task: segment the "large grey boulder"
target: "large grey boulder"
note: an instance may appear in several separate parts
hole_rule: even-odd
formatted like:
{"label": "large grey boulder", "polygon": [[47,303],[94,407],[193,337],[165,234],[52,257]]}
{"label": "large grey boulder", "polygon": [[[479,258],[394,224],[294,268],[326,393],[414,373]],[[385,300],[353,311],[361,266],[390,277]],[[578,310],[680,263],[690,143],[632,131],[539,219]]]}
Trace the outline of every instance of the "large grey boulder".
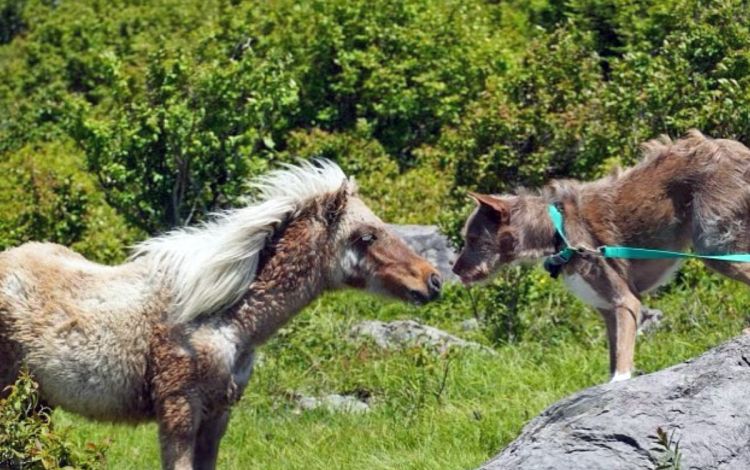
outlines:
{"label": "large grey boulder", "polygon": [[519,437],[498,455],[483,465],[481,469],[633,469],[656,468],[668,455],[652,437],[660,427],[668,434],[674,433],[674,440],[679,442],[682,469],[750,469],[750,336],[744,335],[714,349],[697,358],[661,371],[622,382],[597,386],[579,392],[554,404],[527,425]]}
{"label": "large grey boulder", "polygon": [[459,279],[452,273],[451,268],[456,254],[449,242],[447,237],[441,233],[436,226],[428,225],[391,225],[392,229],[413,249],[419,254],[427,259],[436,266],[441,273],[444,279],[450,281],[456,281]]}

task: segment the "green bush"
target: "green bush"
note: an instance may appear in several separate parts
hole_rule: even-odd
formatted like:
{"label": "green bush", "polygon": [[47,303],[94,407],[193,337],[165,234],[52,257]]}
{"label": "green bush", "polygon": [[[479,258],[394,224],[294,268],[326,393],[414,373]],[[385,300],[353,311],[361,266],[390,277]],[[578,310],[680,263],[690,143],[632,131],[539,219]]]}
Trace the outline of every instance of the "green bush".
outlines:
{"label": "green bush", "polygon": [[18,150],[5,161],[0,161],[0,172],[4,175],[0,180],[0,248],[7,248],[29,241],[48,241],[71,246],[90,258],[104,262],[120,261],[125,257],[125,248],[137,238],[138,232],[126,226],[122,218],[106,204],[91,175],[81,169],[83,156],[68,142],[47,144],[30,144]]}
{"label": "green bush", "polygon": [[639,158],[638,143],[663,133],[676,137],[695,127],[711,135],[748,141],[750,134],[747,87],[750,29],[744,20],[750,12],[741,2],[729,1],[705,7],[698,1],[664,5],[654,2],[624,2],[608,0],[583,0],[567,3],[554,30],[539,37],[528,46],[515,73],[490,77],[482,96],[467,107],[463,123],[443,130],[437,150],[451,165],[453,202],[442,223],[454,235],[466,213],[465,189],[493,192],[509,191],[518,186],[538,187],[554,177],[594,178],[608,171],[613,165],[634,163]]}
{"label": "green bush", "polygon": [[[70,134],[85,152],[89,171],[95,175],[108,203],[126,217],[129,224],[149,233],[204,217],[207,212],[232,204],[243,191],[242,180],[265,170],[271,161],[287,158],[299,135],[318,130],[351,142],[364,139],[383,150],[379,162],[367,162],[368,152],[341,158],[349,168],[371,168],[382,161],[381,175],[399,175],[415,170],[393,189],[414,201],[427,200],[434,206],[429,210],[411,203],[392,216],[399,220],[418,221],[421,213],[434,220],[446,191],[445,182],[443,161],[425,157],[445,126],[458,123],[465,108],[484,88],[486,77],[507,71],[513,64],[513,47],[520,47],[525,36],[536,34],[526,18],[533,13],[517,5],[496,5],[481,1],[444,3],[421,0],[405,2],[319,0],[301,3],[285,0],[248,4],[222,1],[177,3],[168,0],[146,5],[29,0],[24,10],[27,31],[4,49],[0,48],[0,59],[8,73],[0,88],[0,153],[12,154],[32,142],[56,141]],[[393,191],[378,189],[383,199],[393,206]],[[423,195],[418,184],[424,179],[431,191]],[[359,175],[370,192],[367,182],[369,173]]]}
{"label": "green bush", "polygon": [[109,203],[125,216],[131,224],[148,232],[185,224],[235,201],[242,193],[245,177],[266,170],[269,152],[273,150],[279,129],[283,129],[285,116],[297,105],[296,84],[284,69],[284,59],[277,62],[257,60],[247,52],[240,61],[226,60],[209,68],[202,68],[178,52],[173,58],[161,50],[149,58],[144,96],[136,90],[124,88],[113,93],[117,117],[88,118],[83,110],[71,131],[86,152],[89,170],[96,175]]}
{"label": "green bush", "polygon": [[23,31],[26,25],[23,18],[24,0],[3,0],[0,4],[0,44],[4,44],[8,43],[17,35]]}
{"label": "green bush", "polygon": [[459,118],[465,104],[481,90],[486,75],[507,69],[508,60],[501,22],[497,20],[500,7],[477,1],[435,2],[420,0],[406,2],[386,0],[369,1],[317,0],[309,2],[276,1],[249,11],[247,21],[250,26],[247,36],[258,50],[282,50],[292,54],[295,74],[300,85],[301,109],[297,121],[298,126],[317,126],[327,131],[351,130],[361,120],[365,120],[373,135],[400,164],[411,165],[412,151],[425,142],[432,142],[442,126]]}
{"label": "green bush", "polygon": [[67,432],[55,429],[50,418],[51,411],[39,402],[38,386],[27,373],[23,372],[15,384],[9,387],[6,398],[0,399],[0,468],[21,469],[61,469],[65,468],[92,469],[102,468],[105,462],[106,446],[89,443],[81,445],[68,439]]}

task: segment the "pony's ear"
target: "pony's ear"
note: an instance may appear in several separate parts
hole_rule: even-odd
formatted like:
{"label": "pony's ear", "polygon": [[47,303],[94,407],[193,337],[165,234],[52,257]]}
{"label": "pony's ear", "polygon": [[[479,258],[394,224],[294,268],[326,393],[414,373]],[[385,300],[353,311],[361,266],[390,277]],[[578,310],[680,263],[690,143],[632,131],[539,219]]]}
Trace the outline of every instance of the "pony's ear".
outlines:
{"label": "pony's ear", "polygon": [[494,214],[497,215],[501,222],[507,222],[509,218],[509,211],[507,203],[496,196],[471,192],[467,194],[482,208],[488,210]]}
{"label": "pony's ear", "polygon": [[349,195],[349,190],[347,181],[344,181],[338,190],[332,194],[324,201],[323,208],[323,216],[326,222],[329,227],[335,224],[340,218],[346,207],[346,205]]}

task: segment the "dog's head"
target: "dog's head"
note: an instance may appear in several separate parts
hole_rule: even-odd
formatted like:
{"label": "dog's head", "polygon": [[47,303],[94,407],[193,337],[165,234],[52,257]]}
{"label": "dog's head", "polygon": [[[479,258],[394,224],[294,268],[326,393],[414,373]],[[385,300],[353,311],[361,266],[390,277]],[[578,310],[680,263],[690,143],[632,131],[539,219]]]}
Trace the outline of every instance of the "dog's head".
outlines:
{"label": "dog's head", "polygon": [[507,199],[499,196],[469,193],[470,197],[476,202],[477,206],[466,222],[463,232],[464,246],[452,269],[454,273],[460,277],[463,283],[468,284],[484,280],[495,274],[502,265],[512,262],[516,259],[516,250],[518,243],[518,231],[511,223],[510,203]]}

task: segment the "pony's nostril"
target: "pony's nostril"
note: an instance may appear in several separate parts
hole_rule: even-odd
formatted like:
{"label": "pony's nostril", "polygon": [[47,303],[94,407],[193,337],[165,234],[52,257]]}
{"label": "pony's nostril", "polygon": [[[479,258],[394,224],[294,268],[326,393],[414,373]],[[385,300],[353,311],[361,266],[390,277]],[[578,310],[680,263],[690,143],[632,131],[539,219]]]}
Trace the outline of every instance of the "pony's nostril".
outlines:
{"label": "pony's nostril", "polygon": [[428,284],[432,292],[439,292],[441,288],[442,284],[442,280],[440,274],[436,273],[432,273],[429,278]]}

